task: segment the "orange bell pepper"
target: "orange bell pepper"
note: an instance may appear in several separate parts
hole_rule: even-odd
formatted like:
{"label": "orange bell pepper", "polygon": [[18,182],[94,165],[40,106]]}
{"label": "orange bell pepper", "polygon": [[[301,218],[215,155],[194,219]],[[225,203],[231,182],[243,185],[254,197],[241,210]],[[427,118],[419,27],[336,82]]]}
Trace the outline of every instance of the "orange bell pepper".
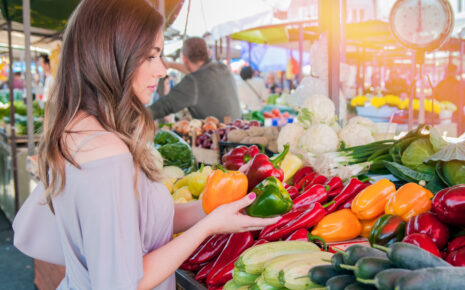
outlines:
{"label": "orange bell pepper", "polygon": [[426,212],[430,210],[432,206],[432,202],[431,200],[433,196],[432,192],[419,185],[415,183],[407,183],[398,189],[397,191],[391,198],[386,205],[385,209],[385,213],[400,216],[403,220],[407,222],[410,218],[418,215],[421,213]]}
{"label": "orange bell pepper", "polygon": [[311,232],[311,235],[316,236],[323,238],[327,242],[335,242],[349,240],[358,237],[362,231],[362,227],[360,222],[354,213],[349,209],[343,209],[332,213],[324,217],[316,226]]}
{"label": "orange bell pepper", "polygon": [[377,221],[382,215],[380,215],[373,219],[369,220],[361,220],[362,229],[361,236],[367,238],[370,236],[371,230]]}
{"label": "orange bell pepper", "polygon": [[360,220],[371,220],[380,215],[384,213],[385,207],[387,203],[391,197],[396,191],[395,185],[387,179],[382,179],[369,186],[363,190],[356,196],[351,205],[351,209],[356,215]]}
{"label": "orange bell pepper", "polygon": [[202,199],[202,207],[207,214],[217,207],[224,204],[239,200],[247,194],[248,184],[247,177],[242,173],[238,171],[227,171],[222,168],[212,172],[208,177]]}

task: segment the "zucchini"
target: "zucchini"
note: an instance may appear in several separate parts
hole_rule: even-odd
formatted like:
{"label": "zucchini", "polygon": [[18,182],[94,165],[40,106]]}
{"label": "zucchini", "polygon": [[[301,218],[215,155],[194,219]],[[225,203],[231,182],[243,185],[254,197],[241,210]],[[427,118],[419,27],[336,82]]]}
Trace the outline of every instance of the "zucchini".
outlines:
{"label": "zucchini", "polygon": [[348,247],[344,253],[342,253],[344,256],[344,264],[349,265],[355,265],[358,260],[364,257],[374,257],[385,258],[388,256],[384,252],[374,248],[369,247],[369,246],[358,245],[355,245]]}
{"label": "zucchini", "polygon": [[410,168],[394,162],[384,161],[383,162],[384,164],[387,169],[396,177],[402,180],[404,180],[408,182],[413,182],[417,183],[422,180],[429,182],[433,179],[434,175],[432,174],[419,172]]}
{"label": "zucchini", "polygon": [[279,242],[274,242],[257,245],[248,249],[243,253],[235,264],[239,270],[252,274],[262,274],[266,262],[274,258],[285,254],[309,252],[319,252],[320,250],[318,246],[310,242],[300,241],[277,241]]}
{"label": "zucchini", "polygon": [[[301,290],[318,288],[322,288],[323,286],[314,283],[309,279],[308,274],[309,270],[313,267],[317,265],[325,264],[328,263],[321,260],[322,259],[317,260],[317,259],[310,260],[301,260],[287,265],[284,269],[279,272],[279,278],[281,285],[288,289],[295,290]],[[319,252],[321,253],[332,254],[325,252]]]}
{"label": "zucchini", "polygon": [[347,286],[344,290],[372,290],[370,289],[376,290],[376,288],[374,286],[365,284],[359,282],[355,282]]}
{"label": "zucchini", "polygon": [[388,269],[393,267],[389,259],[385,258],[371,257],[365,257],[358,260],[355,266],[342,264],[341,267],[345,269],[352,270],[357,278],[366,279],[373,279],[378,272]]}
{"label": "zucchini", "polygon": [[284,269],[287,265],[296,263],[302,260],[309,261],[313,261],[317,262],[321,264],[325,264],[328,262],[324,262],[320,259],[328,258],[332,254],[325,252],[320,252],[316,252],[298,253],[290,254],[279,256],[271,260],[265,264],[265,268],[262,274],[266,282],[271,285],[277,287],[281,287],[279,276],[280,271]]}
{"label": "zucchini", "polygon": [[248,286],[240,286],[236,284],[233,280],[230,280],[223,286],[223,290],[248,290]]}
{"label": "zucchini", "polygon": [[415,270],[423,268],[434,267],[448,267],[446,266],[452,267],[451,265],[440,258],[434,255],[429,252],[409,243],[396,242],[389,246],[389,248],[377,245],[374,245],[374,247],[386,252],[388,257],[395,266],[406,269]]}
{"label": "zucchini", "polygon": [[328,290],[342,290],[347,286],[355,282],[356,280],[355,276],[346,274],[342,275],[341,275],[330,278],[326,283],[326,286]]}
{"label": "zucchini", "polygon": [[341,274],[352,274],[352,271],[349,271],[341,268],[340,265],[340,264],[344,264],[344,252],[336,252],[331,258],[331,263],[334,269],[340,273]]}
{"label": "zucchini", "polygon": [[411,270],[403,269],[388,269],[382,271],[377,274],[373,280],[363,279],[357,278],[357,281],[366,284],[370,284],[376,286],[377,289],[382,290],[394,290],[395,288],[396,283],[398,280],[400,278],[407,275],[407,274],[411,273]]}
{"label": "zucchini", "polygon": [[234,267],[233,274],[233,279],[235,284],[240,285],[251,285],[255,283],[255,281],[259,276],[260,275],[251,274],[241,271],[236,267]]}
{"label": "zucchini", "polygon": [[460,290],[465,288],[465,267],[437,267],[433,268],[427,268],[416,270],[398,279],[395,288],[397,290],[443,290]]}
{"label": "zucchini", "polygon": [[340,273],[331,265],[322,265],[314,267],[309,271],[309,276],[310,280],[316,284],[326,285],[326,281],[335,276],[340,275]]}
{"label": "zucchini", "polygon": [[281,287],[277,287],[267,284],[264,279],[263,275],[260,275],[255,282],[255,284],[249,288],[252,290],[275,290],[284,289]]}

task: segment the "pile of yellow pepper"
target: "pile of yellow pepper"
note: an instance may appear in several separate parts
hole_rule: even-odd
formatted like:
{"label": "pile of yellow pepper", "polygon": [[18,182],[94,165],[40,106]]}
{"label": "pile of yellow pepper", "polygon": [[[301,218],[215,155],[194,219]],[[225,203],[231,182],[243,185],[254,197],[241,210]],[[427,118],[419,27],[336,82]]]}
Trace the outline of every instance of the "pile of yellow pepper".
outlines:
{"label": "pile of yellow pepper", "polygon": [[[384,96],[380,96],[368,97],[364,95],[360,95],[355,97],[351,99],[351,107],[361,107],[365,106],[368,101],[371,106],[378,108],[386,105],[399,108],[401,110],[409,110],[409,99],[402,99],[398,96],[390,94]],[[442,111],[451,111],[453,112],[457,110],[457,108],[453,103],[446,101],[439,101],[431,99],[425,99],[424,102],[426,112],[438,114]],[[419,112],[420,106],[420,99],[413,99],[413,109]]]}
{"label": "pile of yellow pepper", "polygon": [[321,237],[327,242],[338,242],[353,239],[359,236],[368,238],[371,230],[378,219],[385,214],[389,214],[401,217],[406,222],[413,217],[430,210],[432,205],[431,200],[434,193],[415,183],[408,183],[404,185],[397,190],[392,182],[386,179],[382,179],[361,191],[353,200],[350,209],[343,209],[330,214],[324,217],[313,230],[311,234]]}

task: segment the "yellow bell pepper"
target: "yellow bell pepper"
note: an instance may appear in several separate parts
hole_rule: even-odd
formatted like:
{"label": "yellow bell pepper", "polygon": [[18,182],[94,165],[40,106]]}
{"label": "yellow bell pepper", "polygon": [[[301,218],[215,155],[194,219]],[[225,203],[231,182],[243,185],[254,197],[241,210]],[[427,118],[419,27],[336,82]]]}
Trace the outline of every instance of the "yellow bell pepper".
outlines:
{"label": "yellow bell pepper", "polygon": [[384,213],[385,208],[386,204],[391,197],[396,191],[395,185],[387,179],[382,179],[366,188],[358,194],[352,202],[351,209],[356,215],[360,220],[370,220]]}
{"label": "yellow bell pepper", "polygon": [[303,167],[303,161],[297,156],[293,154],[289,153],[287,153],[280,166],[284,173],[284,178],[282,182],[287,183],[293,178],[297,171]]}
{"label": "yellow bell pepper", "polygon": [[176,180],[176,178],[165,178],[167,179],[163,179],[162,182],[167,188],[170,193],[173,193],[174,189],[174,184]]}
{"label": "yellow bell pepper", "polygon": [[404,221],[408,221],[410,218],[430,210],[432,205],[431,199],[433,196],[432,192],[419,185],[415,183],[407,183],[398,189],[397,191],[391,198],[386,205],[385,209],[385,213],[400,216]]}
{"label": "yellow bell pepper", "polygon": [[362,226],[360,222],[352,211],[348,209],[343,209],[332,213],[324,217],[316,226],[311,232],[311,235],[318,236],[322,238],[327,242],[334,242],[350,240],[359,236],[362,230]]}
{"label": "yellow bell pepper", "polygon": [[190,192],[194,197],[198,197],[204,188],[206,184],[207,179],[212,170],[210,166],[206,166],[208,167],[202,167],[199,171],[190,173],[184,177],[174,184],[173,189],[175,191],[185,186],[188,186]]}
{"label": "yellow bell pepper", "polygon": [[172,197],[175,201],[180,199],[182,198],[186,200],[186,202],[187,202],[193,199],[192,195],[189,190],[188,187],[189,186],[185,186],[180,188],[173,193]]}
{"label": "yellow bell pepper", "polygon": [[373,219],[369,220],[364,220],[360,221],[362,226],[362,229],[361,236],[367,238],[370,236],[371,230],[377,221],[382,215],[380,215]]}

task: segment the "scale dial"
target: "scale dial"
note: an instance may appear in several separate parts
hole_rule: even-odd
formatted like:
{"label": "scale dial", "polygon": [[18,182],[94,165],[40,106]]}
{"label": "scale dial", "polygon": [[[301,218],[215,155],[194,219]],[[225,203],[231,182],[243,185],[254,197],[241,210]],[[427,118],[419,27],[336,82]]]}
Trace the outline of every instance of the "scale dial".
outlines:
{"label": "scale dial", "polygon": [[454,26],[454,17],[452,8],[448,0],[398,0],[394,5],[390,14],[390,25],[391,31],[395,38],[404,46],[411,49],[429,51],[433,50],[440,47],[448,37],[452,31]]}

